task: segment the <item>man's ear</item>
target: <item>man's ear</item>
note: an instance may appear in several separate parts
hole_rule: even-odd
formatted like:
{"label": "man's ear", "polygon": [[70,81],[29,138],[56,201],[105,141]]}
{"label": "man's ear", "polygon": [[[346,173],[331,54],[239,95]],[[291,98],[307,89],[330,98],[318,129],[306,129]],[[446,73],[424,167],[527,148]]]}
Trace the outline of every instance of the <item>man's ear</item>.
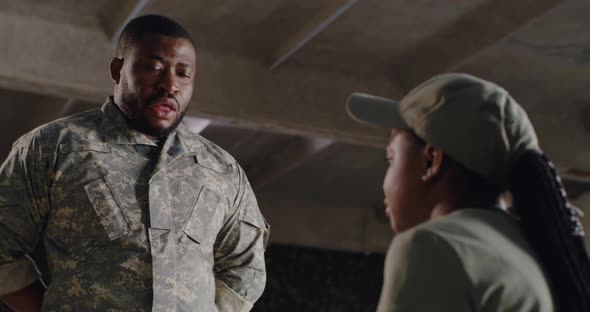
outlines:
{"label": "man's ear", "polygon": [[441,149],[437,148],[430,144],[426,144],[423,150],[423,153],[425,161],[425,172],[423,176],[422,175],[422,180],[426,182],[430,182],[437,178],[441,174],[444,158],[444,154]]}
{"label": "man's ear", "polygon": [[124,58],[113,57],[110,63],[110,75],[115,84],[119,84],[121,75],[121,72],[123,65]]}

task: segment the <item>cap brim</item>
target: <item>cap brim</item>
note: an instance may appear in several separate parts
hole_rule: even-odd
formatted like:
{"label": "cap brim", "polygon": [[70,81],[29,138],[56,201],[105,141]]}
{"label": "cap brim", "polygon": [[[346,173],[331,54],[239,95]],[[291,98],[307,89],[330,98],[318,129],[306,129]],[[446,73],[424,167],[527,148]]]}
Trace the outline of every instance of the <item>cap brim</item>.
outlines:
{"label": "cap brim", "polygon": [[385,98],[362,93],[354,93],[348,98],[347,105],[347,112],[353,119],[359,122],[383,127],[387,128],[408,129],[409,127],[402,117],[400,111],[400,106],[398,102]]}

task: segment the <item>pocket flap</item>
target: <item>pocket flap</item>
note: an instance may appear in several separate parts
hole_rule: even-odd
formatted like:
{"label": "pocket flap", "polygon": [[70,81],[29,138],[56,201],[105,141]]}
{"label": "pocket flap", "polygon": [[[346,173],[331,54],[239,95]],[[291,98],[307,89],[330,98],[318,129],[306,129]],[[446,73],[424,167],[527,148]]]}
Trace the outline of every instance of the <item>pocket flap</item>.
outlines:
{"label": "pocket flap", "polygon": [[69,153],[76,152],[89,151],[105,153],[109,153],[109,147],[107,143],[78,140],[74,140],[66,142],[59,144],[59,151],[62,153]]}
{"label": "pocket flap", "polygon": [[268,229],[269,225],[258,208],[254,209],[247,209],[243,211],[240,217],[240,220],[260,229]]}
{"label": "pocket flap", "polygon": [[210,229],[212,225],[213,218],[216,209],[219,209],[218,204],[220,199],[218,195],[206,187],[202,187],[199,195],[185,226],[184,231],[190,238],[201,244],[207,242],[209,237],[216,236],[216,233],[211,233]]}
{"label": "pocket flap", "polygon": [[106,178],[102,177],[89,183],[84,186],[86,193],[110,240],[114,240],[125,235],[129,234],[130,228],[129,223],[120,206]]}
{"label": "pocket flap", "polygon": [[270,232],[270,226],[263,216],[259,209],[256,207],[250,208],[252,209],[243,210],[239,220],[257,229],[258,233],[262,233],[263,239],[263,245],[266,249]]}
{"label": "pocket flap", "polygon": [[232,165],[223,163],[215,159],[213,159],[204,155],[195,155],[195,159],[198,165],[199,165],[208,169],[210,169],[219,173],[227,173],[231,172],[231,166]]}

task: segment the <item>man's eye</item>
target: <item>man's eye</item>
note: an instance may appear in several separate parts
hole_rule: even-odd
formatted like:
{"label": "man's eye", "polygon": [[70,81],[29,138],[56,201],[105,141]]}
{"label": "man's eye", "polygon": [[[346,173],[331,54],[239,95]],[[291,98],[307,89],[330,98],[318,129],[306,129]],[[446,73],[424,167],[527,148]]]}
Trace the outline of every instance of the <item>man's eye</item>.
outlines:
{"label": "man's eye", "polygon": [[160,66],[146,66],[146,69],[150,71],[153,71],[158,72],[162,71],[162,67]]}
{"label": "man's eye", "polygon": [[189,78],[191,77],[190,74],[186,73],[178,73],[178,75],[182,77]]}

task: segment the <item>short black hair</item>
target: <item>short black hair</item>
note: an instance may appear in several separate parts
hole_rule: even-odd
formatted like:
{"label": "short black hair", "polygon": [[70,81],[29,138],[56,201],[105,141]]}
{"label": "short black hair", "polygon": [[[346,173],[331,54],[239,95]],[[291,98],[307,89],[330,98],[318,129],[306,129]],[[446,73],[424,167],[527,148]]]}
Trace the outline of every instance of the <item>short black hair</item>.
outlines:
{"label": "short black hair", "polygon": [[145,15],[133,19],[126,24],[121,33],[118,42],[116,53],[116,57],[123,57],[129,48],[151,35],[162,35],[171,37],[188,39],[196,49],[195,43],[186,29],[177,22],[165,16],[157,15]]}

